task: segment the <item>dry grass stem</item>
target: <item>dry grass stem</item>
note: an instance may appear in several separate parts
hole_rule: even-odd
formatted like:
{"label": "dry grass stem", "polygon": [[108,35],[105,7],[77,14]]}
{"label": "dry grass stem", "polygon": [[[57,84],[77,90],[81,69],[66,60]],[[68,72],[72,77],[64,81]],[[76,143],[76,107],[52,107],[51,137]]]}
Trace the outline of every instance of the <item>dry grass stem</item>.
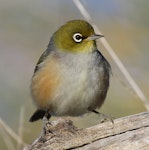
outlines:
{"label": "dry grass stem", "polygon": [[[24,106],[21,107],[20,116],[19,125],[18,134],[19,138],[23,141],[23,137],[24,125],[23,127],[24,122],[24,118],[25,110]],[[22,146],[22,142],[18,141],[17,149],[20,150]]]}
{"label": "dry grass stem", "polygon": [[7,134],[8,133],[15,141],[19,142],[24,145],[25,144],[20,138],[8,125],[0,118],[0,128],[1,130],[5,130]]}
{"label": "dry grass stem", "polygon": [[[110,55],[113,60],[116,64],[125,77],[128,82],[136,94],[140,99],[143,103],[146,109],[149,110],[149,103],[146,97],[140,88],[131,76],[123,64],[114,51],[105,38],[100,38],[101,42],[107,51]],[[83,5],[80,1],[81,0],[73,0],[74,3],[77,7],[86,20],[89,20],[87,21],[92,22],[91,20],[92,20],[90,15]],[[97,26],[95,25],[93,25],[95,30],[98,34],[102,34],[101,33]]]}
{"label": "dry grass stem", "polygon": [[15,150],[13,142],[11,138],[10,139],[10,135],[9,137],[8,135],[1,127],[1,134],[3,138],[5,145],[6,146],[8,150]]}

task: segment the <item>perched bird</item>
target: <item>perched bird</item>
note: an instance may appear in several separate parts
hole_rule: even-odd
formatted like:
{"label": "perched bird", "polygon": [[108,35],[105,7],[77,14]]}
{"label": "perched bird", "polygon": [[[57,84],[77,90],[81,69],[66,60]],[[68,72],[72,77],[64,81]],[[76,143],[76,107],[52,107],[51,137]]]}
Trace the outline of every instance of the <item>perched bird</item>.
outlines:
{"label": "perched bird", "polygon": [[109,81],[111,69],[110,65],[108,62],[97,48],[96,39],[103,37],[103,35],[99,35],[95,34],[93,27],[87,22],[83,20],[73,20],[68,22],[59,28],[52,36],[45,52],[41,56],[35,68],[33,77],[31,81],[31,92],[33,100],[37,107],[37,109],[31,117],[29,121],[33,122],[44,117],[44,116],[48,119],[52,116],[79,116],[86,113],[91,112],[98,113],[95,108],[100,108],[104,101],[106,97],[109,85]]}

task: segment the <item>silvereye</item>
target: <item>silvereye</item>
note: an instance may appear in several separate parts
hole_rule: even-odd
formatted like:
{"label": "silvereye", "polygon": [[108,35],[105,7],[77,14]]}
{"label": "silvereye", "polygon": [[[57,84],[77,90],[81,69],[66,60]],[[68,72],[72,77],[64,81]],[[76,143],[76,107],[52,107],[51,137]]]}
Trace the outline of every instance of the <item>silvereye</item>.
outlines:
{"label": "silvereye", "polygon": [[93,27],[87,22],[83,20],[73,20],[68,22],[59,28],[52,36],[48,45],[47,49],[43,53],[40,58],[35,68],[31,83],[31,92],[33,100],[37,107],[37,109],[30,119],[31,122],[41,119],[45,116],[48,120],[52,115],[57,116],[79,116],[86,113],[91,112],[99,113],[94,109],[100,108],[104,101],[106,97],[109,85],[110,72],[111,68],[108,62],[100,52],[97,48],[95,40],[104,36],[95,34]]}

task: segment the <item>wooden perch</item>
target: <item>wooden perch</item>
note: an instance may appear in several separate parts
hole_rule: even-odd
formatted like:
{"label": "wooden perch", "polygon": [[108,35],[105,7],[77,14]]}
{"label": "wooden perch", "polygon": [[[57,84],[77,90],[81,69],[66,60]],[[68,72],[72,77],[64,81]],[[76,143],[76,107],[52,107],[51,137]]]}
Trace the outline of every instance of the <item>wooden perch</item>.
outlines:
{"label": "wooden perch", "polygon": [[143,113],[142,113],[117,119],[114,120],[114,124],[111,123],[113,122],[107,122],[88,128],[84,129],[80,129],[76,128],[70,120],[62,119],[55,121],[46,124],[40,137],[35,140],[32,144],[25,147],[24,150],[62,150],[66,149],[93,150],[121,150],[119,149],[126,150],[149,150],[149,112],[145,112]]}

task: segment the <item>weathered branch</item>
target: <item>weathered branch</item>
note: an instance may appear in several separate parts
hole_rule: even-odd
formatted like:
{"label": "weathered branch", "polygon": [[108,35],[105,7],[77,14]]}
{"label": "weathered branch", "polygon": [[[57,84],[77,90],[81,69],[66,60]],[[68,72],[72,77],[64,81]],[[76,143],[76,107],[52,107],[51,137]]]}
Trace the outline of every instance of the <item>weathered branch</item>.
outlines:
{"label": "weathered branch", "polygon": [[117,119],[114,120],[114,125],[110,122],[101,123],[101,124],[89,128],[83,129],[77,129],[70,120],[62,119],[55,121],[46,124],[40,137],[35,140],[32,144],[25,147],[24,150],[47,150],[52,149],[56,150],[69,149],[89,149],[94,150],[98,149],[103,150],[117,150],[121,149],[125,150],[145,150],[149,149],[149,112],[144,112],[146,113],[142,113]]}

